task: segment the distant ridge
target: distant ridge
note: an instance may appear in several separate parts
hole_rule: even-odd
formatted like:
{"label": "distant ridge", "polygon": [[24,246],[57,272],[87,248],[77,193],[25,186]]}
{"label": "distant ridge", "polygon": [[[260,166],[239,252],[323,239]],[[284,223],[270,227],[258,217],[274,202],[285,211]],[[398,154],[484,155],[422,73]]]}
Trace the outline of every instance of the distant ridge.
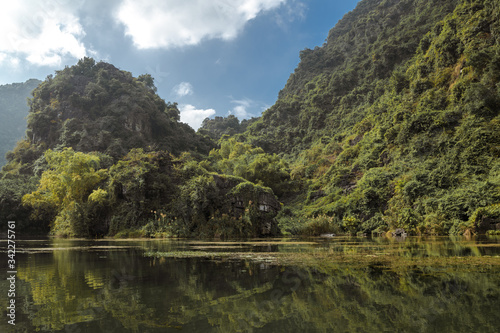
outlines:
{"label": "distant ridge", "polygon": [[0,85],[0,167],[6,163],[5,154],[14,147],[17,141],[23,139],[26,129],[26,117],[28,114],[29,108],[27,99],[31,97],[31,93],[42,81],[35,79],[30,79],[23,83],[17,83],[2,85]]}

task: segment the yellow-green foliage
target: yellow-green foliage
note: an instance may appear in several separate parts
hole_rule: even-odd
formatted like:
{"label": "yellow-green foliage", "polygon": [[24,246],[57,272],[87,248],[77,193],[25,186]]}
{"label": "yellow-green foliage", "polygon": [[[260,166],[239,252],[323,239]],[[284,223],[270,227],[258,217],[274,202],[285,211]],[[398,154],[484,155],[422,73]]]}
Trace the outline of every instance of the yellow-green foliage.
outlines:
{"label": "yellow-green foliage", "polygon": [[100,159],[97,155],[77,152],[70,148],[66,148],[61,151],[46,150],[45,157],[49,167],[42,175],[37,190],[23,197],[23,203],[34,208],[34,215],[46,214],[50,211],[56,211],[56,217],[52,227],[52,232],[59,235],[73,236],[78,235],[87,235],[89,230],[88,219],[92,205],[97,205],[105,199],[105,190],[95,188],[107,177],[107,170],[100,169]]}

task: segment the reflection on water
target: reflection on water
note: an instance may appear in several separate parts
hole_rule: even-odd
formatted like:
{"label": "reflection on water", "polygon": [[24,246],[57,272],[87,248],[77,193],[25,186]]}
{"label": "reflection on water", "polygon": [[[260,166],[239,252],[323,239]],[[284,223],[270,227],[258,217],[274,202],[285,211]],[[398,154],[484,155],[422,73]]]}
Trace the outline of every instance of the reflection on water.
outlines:
{"label": "reflection on water", "polygon": [[[6,314],[8,285],[6,280],[0,281],[2,316],[0,331],[25,332],[43,331],[58,332],[355,332],[472,332],[497,332],[500,312],[500,238],[473,240],[442,238],[425,239],[410,238],[403,240],[352,238],[297,240],[281,239],[231,242],[167,241],[99,241],[55,239],[17,242],[16,327],[7,325]],[[7,272],[5,252],[0,268]]]}

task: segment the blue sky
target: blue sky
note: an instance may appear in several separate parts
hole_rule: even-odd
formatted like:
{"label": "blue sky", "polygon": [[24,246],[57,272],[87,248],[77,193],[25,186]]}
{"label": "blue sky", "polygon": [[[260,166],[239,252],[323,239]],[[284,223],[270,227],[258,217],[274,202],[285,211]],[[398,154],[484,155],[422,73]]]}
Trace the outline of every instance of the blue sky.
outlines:
{"label": "blue sky", "polygon": [[278,94],[299,62],[299,50],[323,45],[330,29],[348,12],[356,6],[357,0],[184,0],[19,0],[3,3],[0,14],[0,84],[22,82],[30,78],[43,79],[54,71],[74,64],[85,55],[111,63],[122,70],[130,71],[135,76],[148,73],[154,76],[159,95],[167,101],[178,102],[182,120],[196,129],[207,116],[235,114],[240,119],[258,116],[275,102]]}

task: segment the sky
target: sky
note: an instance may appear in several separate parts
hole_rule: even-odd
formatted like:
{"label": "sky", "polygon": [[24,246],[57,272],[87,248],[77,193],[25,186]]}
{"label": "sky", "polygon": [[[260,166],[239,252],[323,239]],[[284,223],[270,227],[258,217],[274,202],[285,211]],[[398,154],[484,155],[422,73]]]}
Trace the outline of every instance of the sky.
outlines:
{"label": "sky", "polygon": [[280,91],[299,62],[299,51],[323,45],[330,29],[348,12],[355,8],[358,0],[121,0],[17,0],[1,2],[0,15],[0,84],[23,82],[31,78],[43,80],[56,71],[75,64],[85,56],[109,63],[136,76],[147,73],[153,76],[159,94],[165,101],[178,103],[182,121],[197,129],[205,117],[236,115],[240,120],[258,116],[274,104]]}

